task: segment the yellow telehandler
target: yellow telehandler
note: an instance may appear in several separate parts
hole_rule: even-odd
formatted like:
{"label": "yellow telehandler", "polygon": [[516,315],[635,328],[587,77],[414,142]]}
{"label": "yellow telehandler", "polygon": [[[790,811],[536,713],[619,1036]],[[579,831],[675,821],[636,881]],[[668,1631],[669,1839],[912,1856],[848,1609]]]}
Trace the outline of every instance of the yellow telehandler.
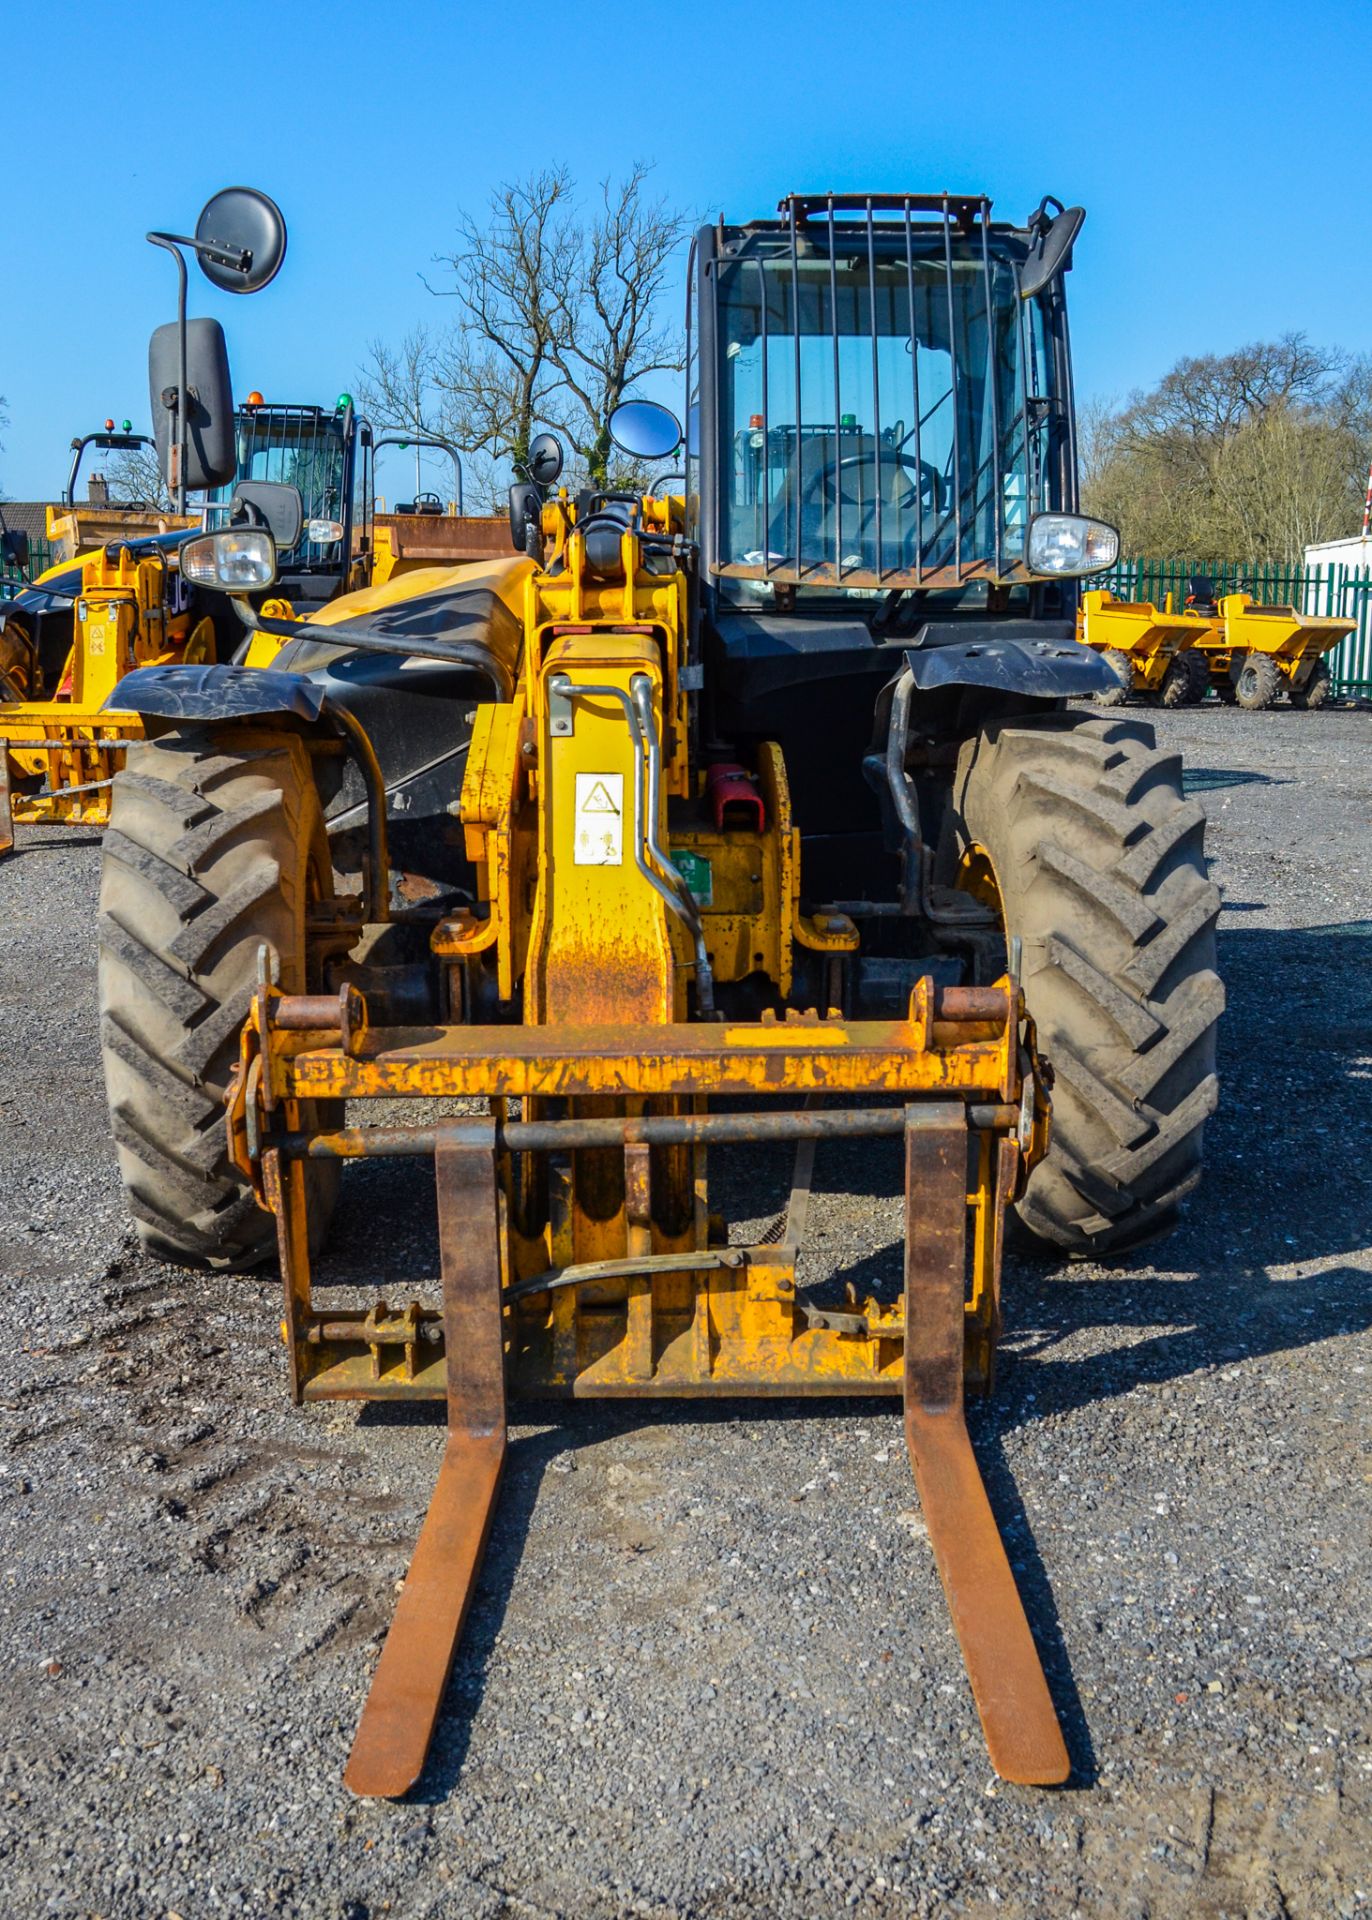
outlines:
{"label": "yellow telehandler", "polygon": [[[435,1491],[345,1773],[357,1794],[401,1796],[419,1779],[498,1497],[509,1397],[882,1395],[901,1400],[914,1475],[994,1767],[1011,1781],[1061,1783],[1072,1763],[968,1437],[963,1396],[992,1386],[1007,1216],[1059,1254],[1116,1252],[1168,1227],[1199,1176],[1203,1122],[1215,1105],[1216,891],[1205,874],[1202,815],[1145,724],[1070,710],[1114,677],[1074,636],[1078,581],[1116,559],[1115,532],[1078,512],[1064,277],[1083,212],[1046,199],[1025,225],[996,221],[982,196],[791,195],[773,218],[701,229],[690,263],[686,430],[659,404],[630,398],[610,416],[613,440],[652,480],[639,492],[560,489],[561,449],[544,434],[510,495],[511,553],[462,566],[421,567],[288,623],[254,605],[276,582],[271,532],[246,525],[199,536],[186,560],[233,595],[246,626],[285,642],[271,666],[142,669],[118,690],[146,727],[116,779],[99,896],[101,1043],[118,1160],[141,1239],[156,1257],[229,1269],[279,1261],[287,1374],[295,1400],[439,1401],[449,1436]],[[344,1308],[311,1285],[341,1168],[402,1155],[433,1164],[442,1266],[397,1297]],[[905,1179],[904,1286],[887,1295],[797,1280],[815,1157],[831,1140],[898,1138]],[[710,1149],[791,1142],[791,1198],[773,1233],[743,1241],[710,1208]]]}

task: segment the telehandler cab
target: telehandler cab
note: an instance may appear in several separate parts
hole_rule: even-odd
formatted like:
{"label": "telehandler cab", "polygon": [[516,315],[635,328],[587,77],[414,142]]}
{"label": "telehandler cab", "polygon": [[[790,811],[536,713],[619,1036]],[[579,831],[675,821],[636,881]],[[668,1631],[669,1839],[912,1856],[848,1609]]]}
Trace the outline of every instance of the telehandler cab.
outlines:
{"label": "telehandler cab", "polygon": [[[901,1395],[913,1471],[995,1769],[1013,1781],[1062,1782],[1070,1759],[967,1435],[963,1392],[992,1384],[1006,1215],[1060,1253],[1109,1254],[1168,1227],[1199,1176],[1202,1124],[1215,1105],[1216,891],[1205,875],[1201,813],[1146,725],[1068,708],[1115,685],[1111,668],[1073,638],[1079,579],[1116,558],[1114,531],[1079,514],[1064,277],[1082,213],[1046,200],[1024,227],[995,221],[984,197],[790,196],[773,219],[700,230],[690,264],[684,489],[568,493],[550,435],[511,494],[512,557],[412,573],[342,598],[296,626],[239,604],[248,624],[287,640],[273,667],[144,670],[119,689],[149,730],[116,780],[100,903],[102,1048],[120,1166],[143,1243],[157,1257],[233,1268],[279,1257],[290,1386],[295,1399],[445,1400],[448,1448],[346,1772],[356,1793],[402,1795],[420,1776],[497,1496],[508,1396]],[[319,1305],[310,1283],[343,1162],[401,1154],[433,1159],[442,1272],[403,1304]],[[904,1141],[905,1287],[891,1299],[796,1284],[815,1152],[827,1140],[889,1135]],[[791,1201],[772,1235],[739,1245],[708,1204],[711,1146],[795,1142]],[[202,537],[199,561],[236,594],[269,590],[276,566],[270,535],[252,527]],[[649,473],[679,459],[680,428],[663,407],[631,399],[610,422],[617,446]],[[344,1124],[346,1101],[467,1098],[423,1123]]]}

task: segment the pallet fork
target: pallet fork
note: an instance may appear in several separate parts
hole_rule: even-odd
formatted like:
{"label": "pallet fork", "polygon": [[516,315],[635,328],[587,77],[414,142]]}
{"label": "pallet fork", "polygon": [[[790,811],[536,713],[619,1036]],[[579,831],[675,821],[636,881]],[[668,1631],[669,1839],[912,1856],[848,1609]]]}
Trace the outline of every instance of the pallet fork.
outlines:
{"label": "pallet fork", "polygon": [[[964,1381],[989,1387],[994,1361],[1005,1209],[1046,1143],[1047,1108],[1017,985],[941,991],[920,981],[905,1022],[806,1021],[656,1029],[370,1029],[362,995],[283,996],[263,973],[229,1103],[232,1153],[276,1217],[295,1398],[446,1398],[447,1440],[438,1480],[348,1761],[345,1782],[358,1795],[401,1797],[420,1779],[493,1518],[506,1446],[506,1390],[579,1395],[900,1393],[913,1472],[994,1769],[1008,1781],[1062,1783],[1071,1767],[1039,1658],[972,1450],[964,1413]],[[309,1161],[407,1153],[432,1155],[436,1173],[443,1307],[316,1313],[311,1303],[307,1221]],[[906,1206],[904,1298],[894,1309],[850,1299],[847,1312],[812,1307],[795,1288],[794,1269],[816,1140],[877,1135],[904,1138]],[[705,1146],[768,1140],[798,1141],[796,1184],[780,1244],[722,1247],[698,1230],[692,1247],[659,1253],[652,1175],[674,1151],[689,1156],[700,1201]],[[625,1256],[521,1274],[517,1211],[531,1166],[550,1172],[573,1207],[583,1174],[605,1189],[608,1160],[622,1157]],[[330,1133],[304,1127],[305,1102],[404,1091],[485,1095],[493,1111],[424,1128],[354,1127]],[[707,1112],[700,1087],[731,1096],[786,1091],[809,1081],[798,1108]],[[855,1108],[814,1102],[891,1088],[896,1103]],[[523,1100],[525,1118],[510,1118],[510,1095]]]}

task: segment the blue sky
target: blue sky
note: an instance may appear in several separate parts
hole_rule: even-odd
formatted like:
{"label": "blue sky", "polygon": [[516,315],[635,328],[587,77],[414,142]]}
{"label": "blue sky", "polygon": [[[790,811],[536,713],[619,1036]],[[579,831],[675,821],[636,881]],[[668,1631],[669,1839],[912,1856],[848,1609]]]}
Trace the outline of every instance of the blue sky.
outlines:
{"label": "blue sky", "polygon": [[493,183],[560,159],[588,189],[638,156],[656,161],[661,190],[689,208],[734,219],[767,214],[785,191],[985,189],[1001,212],[1021,219],[1046,191],[1089,208],[1070,285],[1079,394],[1112,395],[1153,380],[1178,357],[1300,328],[1317,341],[1372,352],[1372,247],[1368,243],[1370,12],[1366,0],[1202,5],[1154,4],[820,4],[820,0],[690,0],[685,7],[403,5],[244,0],[230,10],[147,0],[136,10],[102,4],[23,9],[5,31],[6,291],[0,306],[0,386],[11,419],[0,458],[0,489],[13,498],[51,497],[65,477],[67,441],[112,414],[147,429],[146,334],[174,312],[174,270],[141,236],[150,225],[185,231],[222,184],[261,185],[281,203],[290,227],[290,255],[276,283],[250,300],[215,293],[192,268],[192,312],[217,313],[227,328],[237,391],[258,387],[270,398],[327,401],[353,384],[369,338],[399,338],[417,318],[446,319],[417,276],[450,240],[458,207],[481,208]]}

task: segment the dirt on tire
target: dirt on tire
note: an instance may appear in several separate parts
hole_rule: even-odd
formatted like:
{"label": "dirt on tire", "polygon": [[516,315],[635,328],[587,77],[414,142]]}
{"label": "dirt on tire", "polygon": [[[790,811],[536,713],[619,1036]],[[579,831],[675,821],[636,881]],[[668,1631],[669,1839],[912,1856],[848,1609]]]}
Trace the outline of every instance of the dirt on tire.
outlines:
{"label": "dirt on tire", "polygon": [[1152,726],[1136,721],[1057,714],[1004,722],[966,744],[959,762],[950,826],[957,855],[979,847],[991,861],[1009,934],[1023,941],[1022,980],[1042,1053],[1055,1064],[1054,1125],[1050,1153],[1034,1172],[1018,1213],[1036,1238],[1080,1256],[1120,1249],[1170,1227],[1180,1203],[1199,1181],[1204,1122],[1217,1105],[1216,1028],[1225,995],[1216,967],[1215,926],[1221,900],[1205,869],[1203,808],[1183,793],[1180,759],[1156,748]]}
{"label": "dirt on tire", "polygon": [[[259,944],[268,941],[280,957],[282,987],[304,992],[308,901],[333,890],[322,813],[303,742],[292,736],[252,736],[220,746],[200,729],[133,745],[113,787],[111,823],[103,841],[98,925],[101,1050],[112,1125],[123,1181],[141,1244],[150,1254],[179,1263],[231,1269],[254,1265],[275,1250],[275,1226],[227,1158],[222,1104],[258,973]],[[318,1186],[312,1213],[321,1215],[335,1179]]]}

